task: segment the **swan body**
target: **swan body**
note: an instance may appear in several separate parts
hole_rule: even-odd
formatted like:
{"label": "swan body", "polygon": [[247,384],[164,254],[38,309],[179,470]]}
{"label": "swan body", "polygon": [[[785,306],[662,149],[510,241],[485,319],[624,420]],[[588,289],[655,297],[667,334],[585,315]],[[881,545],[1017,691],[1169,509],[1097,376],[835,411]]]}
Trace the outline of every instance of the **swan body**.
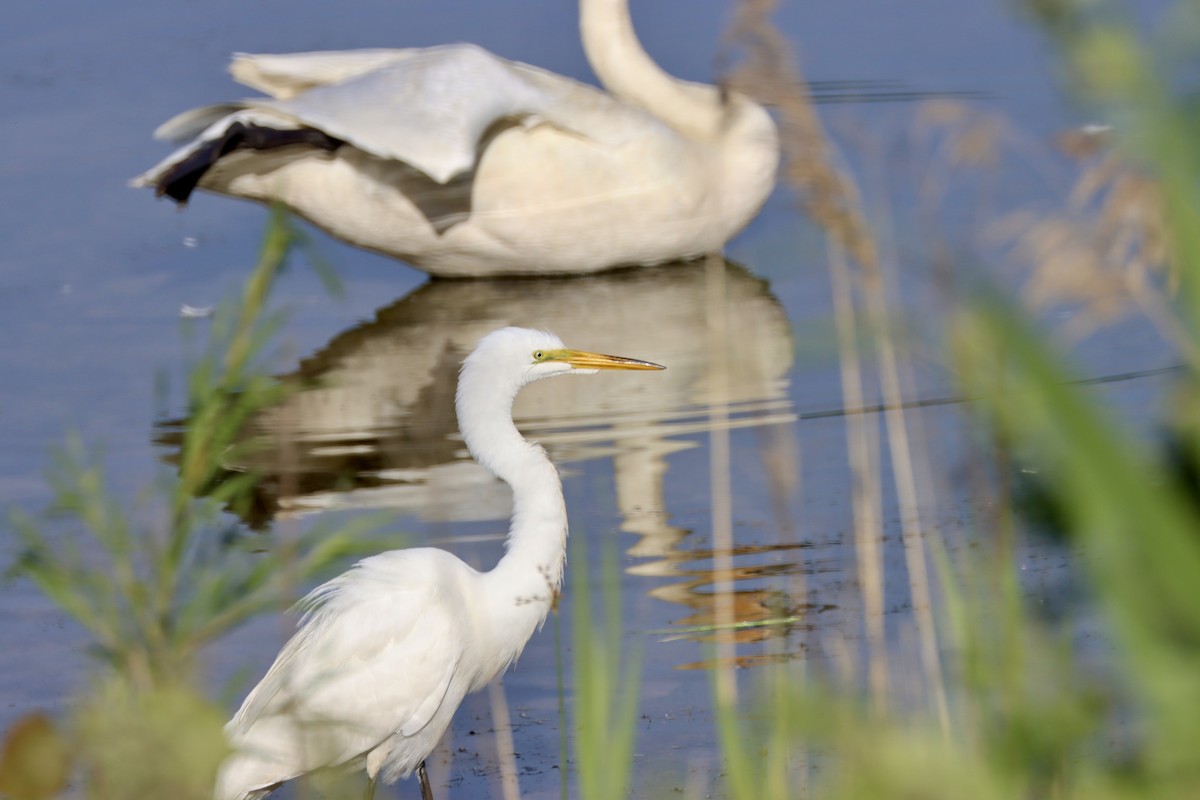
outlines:
{"label": "swan body", "polygon": [[319,768],[363,761],[372,785],[378,776],[389,783],[418,769],[425,797],[430,794],[422,763],[438,743],[464,696],[487,685],[515,660],[547,614],[564,574],[567,515],[557,471],[540,447],[524,439],[512,423],[511,405],[521,386],[547,376],[610,369],[662,369],[647,362],[569,350],[551,333],[506,327],[483,338],[464,363],[455,400],[461,431],[471,455],[512,487],[514,510],[505,554],[491,571],[479,572],[440,548],[419,548],[386,552],[363,560],[347,572],[315,589],[300,604],[306,611],[297,631],[225,729],[234,752],[223,764],[218,775],[215,800],[241,800],[263,796],[287,780]]}
{"label": "swan body", "polygon": [[609,92],[462,43],[434,48],[235,56],[230,70],[235,79],[269,96],[186,111],[158,128],[157,137],[183,142],[179,149],[132,182],[185,202],[194,187],[262,202],[280,202],[343,241],[399,258],[437,276],[592,272],[616,266],[653,264],[717,251],[751,220],[773,187],[778,160],[777,130],[767,111],[742,94],[675,79],[658,68],[637,42],[625,0],[581,0],[581,33],[590,63]]}

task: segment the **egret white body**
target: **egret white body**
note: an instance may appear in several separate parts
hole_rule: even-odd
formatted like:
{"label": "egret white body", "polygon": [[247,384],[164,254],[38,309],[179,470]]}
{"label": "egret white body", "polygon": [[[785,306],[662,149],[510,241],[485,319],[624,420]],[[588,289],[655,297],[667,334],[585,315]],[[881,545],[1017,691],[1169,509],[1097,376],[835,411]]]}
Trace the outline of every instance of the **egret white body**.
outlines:
{"label": "egret white body", "polygon": [[554,334],[509,327],[485,336],[463,364],[455,403],[461,431],[471,455],[512,487],[514,508],[505,554],[491,571],[479,572],[446,551],[427,547],[392,551],[364,559],[349,571],[317,588],[301,603],[306,612],[298,630],[225,729],[234,752],[220,768],[215,795],[218,800],[260,797],[285,781],[319,768],[364,761],[371,786],[379,775],[388,783],[419,769],[425,797],[430,795],[422,764],[442,736],[464,696],[487,685],[512,663],[544,620],[563,577],[568,519],[557,471],[541,447],[524,439],[512,422],[511,403],[522,386],[543,377],[608,369],[662,369],[648,362],[565,349]]}
{"label": "egret white body", "polygon": [[671,78],[652,61],[636,39],[625,0],[580,0],[582,39],[589,62],[609,92],[463,44],[431,48],[235,56],[230,70],[236,79],[271,96],[191,110],[163,124],[155,135],[187,144],[132,182],[185,202],[193,187],[263,202],[279,202],[347,243],[397,257],[431,274],[443,276],[592,272],[616,266],[653,264],[717,251],[758,212],[774,185],[779,153],[776,126],[766,111],[743,94]]}

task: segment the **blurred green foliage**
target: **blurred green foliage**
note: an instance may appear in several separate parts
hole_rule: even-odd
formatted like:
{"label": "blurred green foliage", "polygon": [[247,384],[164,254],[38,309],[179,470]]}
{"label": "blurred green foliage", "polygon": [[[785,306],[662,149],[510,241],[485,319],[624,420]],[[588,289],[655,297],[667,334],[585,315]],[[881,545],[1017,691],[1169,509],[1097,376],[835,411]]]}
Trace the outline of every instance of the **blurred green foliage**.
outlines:
{"label": "blurred green foliage", "polygon": [[225,751],[222,710],[205,699],[195,680],[198,650],[258,613],[287,606],[296,591],[351,555],[383,549],[364,535],[372,520],[339,526],[314,525],[287,542],[271,541],[249,534],[218,511],[221,504],[234,504],[258,479],[252,472],[216,480],[230,460],[261,444],[244,434],[252,415],[280,399],[284,390],[262,363],[280,318],[267,309],[272,286],[294,250],[296,235],[288,216],[276,210],[267,229],[259,260],[239,299],[222,305],[214,319],[206,350],[188,374],[188,419],[177,470],[148,492],[140,508],[130,509],[107,488],[104,462],[76,437],[67,440],[49,476],[54,500],[42,516],[13,512],[10,519],[24,549],[10,573],[28,578],[91,634],[94,653],[104,665],[62,731],[39,714],[26,718],[9,732],[0,766],[0,790],[15,798],[52,796],[43,787],[57,785],[62,768],[57,755],[70,753],[90,795],[99,798],[209,798],[215,769]]}
{"label": "blurred green foliage", "polygon": [[[976,295],[957,303],[946,330],[947,360],[972,403],[982,440],[996,442],[994,462],[982,466],[1002,486],[1008,473],[1010,449],[1038,463],[1039,483],[1089,584],[1089,602],[1099,607],[1115,652],[1110,664],[1082,658],[1071,625],[1045,620],[1025,606],[1012,542],[1026,531],[1011,505],[997,508],[981,549],[951,560],[934,535],[927,540],[939,565],[942,654],[953,700],[949,731],[923,703],[895,701],[883,711],[865,706],[855,680],[777,668],[760,682],[758,699],[741,707],[721,709],[717,723],[727,763],[723,786],[735,798],[1023,798],[1191,798],[1200,796],[1200,545],[1200,504],[1196,502],[1194,470],[1177,470],[1200,453],[1194,348],[1200,337],[1200,155],[1189,83],[1180,92],[1179,65],[1116,4],[1086,0],[1027,0],[1022,4],[1055,44],[1066,75],[1085,104],[1113,125],[1117,155],[1160,186],[1168,263],[1159,280],[1164,294],[1177,285],[1174,301],[1157,310],[1187,337],[1174,343],[1188,369],[1162,423],[1174,437],[1170,455],[1141,439],[1106,407],[1097,392],[1079,383],[1045,323],[996,293]],[[1162,15],[1172,24],[1190,23],[1198,34],[1197,17],[1179,4]]]}

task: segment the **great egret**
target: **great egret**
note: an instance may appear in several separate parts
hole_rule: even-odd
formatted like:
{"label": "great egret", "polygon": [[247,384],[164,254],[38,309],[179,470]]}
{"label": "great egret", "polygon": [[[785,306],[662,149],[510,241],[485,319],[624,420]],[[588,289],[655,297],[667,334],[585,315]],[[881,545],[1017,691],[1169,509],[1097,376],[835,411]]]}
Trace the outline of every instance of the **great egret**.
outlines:
{"label": "great egret", "polygon": [[369,796],[380,773],[388,783],[417,771],[424,800],[432,799],[424,765],[466,693],[481,689],[513,663],[546,616],[564,573],[567,516],[558,473],[540,446],[524,440],[512,421],[511,404],[521,387],[541,378],[572,373],[590,374],[602,369],[655,370],[663,368],[650,362],[567,349],[554,334],[510,327],[486,335],[463,363],[455,402],[461,433],[473,457],[512,487],[514,509],[504,556],[492,570],[480,573],[443,549],[421,548],[391,551],[361,560],[354,568],[314,590],[301,602],[306,612],[299,629],[225,729],[235,751],[220,768],[215,795],[216,800],[238,800],[263,796],[284,781],[319,768],[365,759]]}
{"label": "great egret", "polygon": [[620,265],[646,265],[716,252],[756,214],[774,185],[779,155],[777,130],[766,110],[741,93],[672,78],[653,62],[636,39],[626,0],[580,0],[580,29],[586,56],[608,93],[536,67],[503,59],[468,43],[429,48],[234,56],[230,70],[236,80],[271,96],[199,108],[178,115],[157,129],[156,137],[186,144],[132,182],[184,203],[196,186],[218,193],[286,206],[343,241],[405,260],[430,274],[444,276],[592,272]]}

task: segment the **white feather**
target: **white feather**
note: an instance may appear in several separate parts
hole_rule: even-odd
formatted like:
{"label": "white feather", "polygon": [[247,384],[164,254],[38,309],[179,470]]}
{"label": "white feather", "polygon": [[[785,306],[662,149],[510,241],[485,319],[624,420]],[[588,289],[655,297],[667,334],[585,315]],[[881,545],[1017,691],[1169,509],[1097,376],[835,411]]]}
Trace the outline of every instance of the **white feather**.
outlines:
{"label": "white feather", "polygon": [[430,548],[391,551],[364,559],[347,572],[313,590],[298,606],[305,612],[295,634],[225,728],[234,753],[222,764],[214,797],[218,800],[239,800],[260,796],[284,781],[319,768],[364,761],[369,775],[391,781],[410,774],[436,746],[466,693],[483,688],[518,657],[547,614],[563,576],[568,520],[557,472],[540,447],[523,439],[512,422],[511,407],[518,390],[532,380],[576,371],[567,360],[543,360],[534,354],[562,350],[559,338],[544,332],[507,327],[484,338],[464,363],[455,404],[463,436],[474,457],[513,487],[514,511],[505,555],[490,572],[480,573],[446,551]]}
{"label": "white feather", "polygon": [[230,69],[236,79],[270,96],[186,112],[160,127],[159,134],[175,141],[193,134],[195,140],[134,180],[134,185],[164,188],[175,168],[219,139],[225,129],[215,115],[260,114],[265,127],[312,128],[345,143],[334,152],[302,145],[277,149],[234,149],[199,177],[198,188],[268,203],[283,203],[333,235],[355,245],[401,258],[431,274],[444,276],[591,272],[619,265],[653,264],[717,251],[753,217],[773,187],[779,155],[776,127],[767,113],[746,96],[672,78],[655,65],[637,43],[624,0],[581,0],[581,29],[588,58],[608,92],[465,44],[419,49],[318,52],[287,55],[237,55]]}

